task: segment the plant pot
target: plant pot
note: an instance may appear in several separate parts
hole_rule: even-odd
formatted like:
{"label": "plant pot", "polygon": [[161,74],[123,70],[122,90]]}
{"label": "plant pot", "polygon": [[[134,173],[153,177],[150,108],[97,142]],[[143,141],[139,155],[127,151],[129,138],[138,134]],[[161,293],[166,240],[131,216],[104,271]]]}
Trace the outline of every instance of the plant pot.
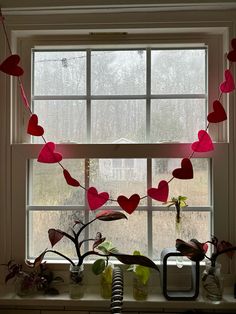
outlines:
{"label": "plant pot", "polygon": [[203,296],[205,299],[214,303],[218,303],[222,300],[223,292],[223,277],[221,273],[221,264],[216,263],[215,266],[212,266],[210,261],[207,261],[205,270],[203,272],[201,281],[202,281]]}
{"label": "plant pot", "polygon": [[144,284],[137,275],[133,279],[133,296],[135,300],[146,300],[148,295],[148,283]]}
{"label": "plant pot", "polygon": [[76,266],[70,265],[70,273],[69,292],[70,298],[75,299],[79,299],[83,298],[84,294],[83,271],[84,270],[83,265],[79,266]]}

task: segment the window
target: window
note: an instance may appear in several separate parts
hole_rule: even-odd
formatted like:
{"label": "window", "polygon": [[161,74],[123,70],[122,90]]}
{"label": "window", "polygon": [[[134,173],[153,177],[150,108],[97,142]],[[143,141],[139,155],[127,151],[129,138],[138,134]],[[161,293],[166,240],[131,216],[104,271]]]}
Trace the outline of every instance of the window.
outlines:
{"label": "window", "polygon": [[[192,161],[194,172],[194,180],[172,180],[172,171],[180,166],[181,159],[191,155],[190,143],[197,139],[197,131],[206,128],[209,100],[212,96],[208,94],[208,83],[214,79],[208,75],[212,70],[208,62],[214,48],[212,41],[203,40],[187,41],[180,44],[174,39],[167,44],[159,43],[149,44],[137,43],[132,46],[128,42],[121,45],[98,42],[87,48],[85,44],[80,46],[73,47],[64,39],[63,45],[31,43],[32,53],[32,111],[38,115],[40,123],[44,127],[46,140],[58,143],[57,148],[64,156],[63,165],[80,183],[86,189],[93,185],[99,192],[104,191],[109,193],[110,199],[103,208],[122,210],[115,200],[120,194],[129,197],[136,192],[142,198],[137,208],[122,225],[119,221],[109,223],[97,222],[86,232],[94,236],[98,230],[116,245],[120,251],[130,253],[137,249],[154,259],[158,259],[163,248],[174,246],[176,237],[180,237],[186,240],[196,238],[200,241],[206,241],[217,227],[215,220],[218,214],[216,201],[224,192],[219,192],[215,178],[220,174],[219,165],[227,160],[227,153],[224,144],[215,144],[215,151],[205,154],[194,154]],[[20,201],[26,213],[24,220],[26,239],[25,255],[32,259],[48,246],[47,231],[50,228],[68,229],[75,219],[88,220],[95,213],[88,210],[85,189],[69,187],[63,177],[61,167],[57,164],[41,164],[36,161],[39,150],[43,142],[41,138],[27,138],[28,145],[14,145],[13,150],[15,169],[22,179],[24,171],[28,174],[24,196]],[[169,198],[180,195],[187,196],[189,205],[182,215],[182,234],[177,234],[175,228],[175,210],[147,197],[147,188],[156,187],[161,180],[170,181],[170,189]],[[62,240],[59,247],[73,257],[73,250]],[[213,138],[217,141],[215,130],[210,130]],[[222,155],[218,154],[222,149],[226,153]],[[21,160],[16,156],[21,152]],[[27,56],[30,51],[27,44]]]}

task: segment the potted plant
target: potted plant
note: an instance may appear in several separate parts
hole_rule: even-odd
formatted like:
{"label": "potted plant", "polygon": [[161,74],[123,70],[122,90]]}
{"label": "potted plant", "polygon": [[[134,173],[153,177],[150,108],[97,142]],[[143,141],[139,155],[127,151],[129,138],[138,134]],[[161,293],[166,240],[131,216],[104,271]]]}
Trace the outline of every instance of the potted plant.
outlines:
{"label": "potted plant", "polygon": [[[27,263],[33,267],[35,267],[43,261],[44,257],[47,253],[53,253],[67,260],[70,264],[71,283],[70,288],[70,294],[72,298],[81,298],[84,292],[83,281],[83,266],[85,258],[91,255],[99,256],[105,258],[112,256],[121,262],[125,264],[137,264],[153,268],[159,271],[158,267],[157,267],[153,261],[148,258],[144,256],[130,255],[112,251],[111,250],[104,253],[98,250],[98,246],[102,244],[106,240],[99,231],[94,238],[84,239],[83,237],[81,240],[81,234],[84,229],[97,220],[104,221],[112,221],[122,219],[128,219],[123,213],[116,211],[109,210],[105,210],[96,214],[95,218],[86,223],[79,220],[74,222],[75,224],[70,233],[57,229],[49,229],[48,231],[49,239],[53,249],[46,249],[37,257],[33,263]],[[74,245],[77,257],[77,261],[75,262],[68,256],[54,249],[53,247],[64,237],[71,241]],[[89,250],[82,253],[81,249],[84,242],[91,242],[92,244]]]}
{"label": "potted plant", "polygon": [[15,290],[17,295],[21,297],[29,296],[34,294],[39,291],[43,292],[45,294],[55,295],[59,293],[57,289],[52,286],[53,283],[59,282],[63,281],[61,277],[55,277],[52,271],[48,269],[45,263],[39,265],[33,270],[29,268],[23,269],[23,264],[15,263],[12,259],[4,266],[7,266],[7,274],[5,278],[5,283],[14,278],[15,286]]}
{"label": "potted plant", "polygon": [[113,266],[109,261],[110,256],[108,255],[111,253],[118,253],[118,251],[110,241],[104,241],[104,242],[100,244],[97,248],[98,250],[102,252],[106,255],[105,258],[100,258],[95,261],[92,266],[92,270],[95,275],[100,275],[101,293],[102,298],[108,299],[111,298],[112,292],[112,282],[113,270]]}
{"label": "potted plant", "polygon": [[172,197],[170,201],[165,202],[164,204],[168,204],[167,208],[168,207],[175,206],[176,212],[176,227],[178,228],[180,227],[181,219],[181,209],[184,207],[188,206],[186,202],[187,198],[186,196],[180,196],[176,197]]}
{"label": "potted plant", "polygon": [[[133,295],[134,299],[139,300],[146,300],[148,295],[148,283],[150,276],[150,270],[148,267],[141,265],[132,265],[126,270],[131,271],[132,271],[134,275],[133,282]],[[137,256],[141,256],[140,252],[139,251],[135,251],[134,250],[133,255]]]}
{"label": "potted plant", "polygon": [[[223,240],[219,241],[217,237],[213,236],[211,240],[206,242],[202,243],[195,239],[190,240],[190,242],[186,242],[177,238],[176,243],[176,247],[183,255],[188,257],[191,261],[200,261],[206,258],[206,268],[203,272],[202,279],[201,277],[204,297],[211,301],[215,302],[219,302],[222,298],[223,292],[223,278],[221,274],[221,265],[217,261],[217,259],[220,255],[225,254],[229,257],[232,258],[236,249],[236,246],[233,246],[230,242]],[[208,249],[208,243],[213,247],[212,252],[210,257],[206,253]]]}

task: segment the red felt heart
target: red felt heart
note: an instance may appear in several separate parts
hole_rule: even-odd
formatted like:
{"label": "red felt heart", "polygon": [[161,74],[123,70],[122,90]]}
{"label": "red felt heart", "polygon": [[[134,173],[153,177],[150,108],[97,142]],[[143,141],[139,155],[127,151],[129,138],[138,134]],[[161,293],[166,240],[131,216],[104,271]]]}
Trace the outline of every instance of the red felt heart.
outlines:
{"label": "red felt heart", "polygon": [[126,197],[122,195],[120,195],[117,199],[117,201],[121,208],[127,212],[127,213],[131,214],[137,207],[140,201],[140,196],[137,194],[133,194],[129,199]]}
{"label": "red felt heart", "polygon": [[230,70],[225,70],[225,81],[220,84],[220,89],[222,93],[227,93],[232,92],[235,88],[234,80]]}
{"label": "red felt heart", "polygon": [[180,179],[192,179],[193,177],[193,170],[192,165],[190,159],[186,158],[183,158],[181,162],[181,168],[179,168],[175,169],[172,173],[173,177]]}
{"label": "red felt heart", "polygon": [[80,183],[70,175],[70,173],[65,169],[63,169],[63,174],[66,181],[68,185],[70,185],[76,187],[80,186]]}
{"label": "red felt heart", "polygon": [[231,40],[231,45],[233,49],[233,50],[228,53],[227,56],[228,60],[232,62],[235,62],[236,60],[236,38],[235,38]]}
{"label": "red felt heart", "polygon": [[55,144],[52,142],[47,142],[43,147],[39,154],[38,158],[38,162],[47,163],[56,163],[61,161],[62,159],[62,155],[58,152],[54,152],[55,148]]}
{"label": "red felt heart", "polygon": [[104,192],[98,193],[96,188],[94,187],[90,187],[87,192],[87,197],[89,206],[91,210],[95,210],[102,206],[103,205],[107,202],[109,198],[109,194],[106,192]]}
{"label": "red felt heart", "polygon": [[215,100],[213,103],[213,112],[209,113],[207,117],[208,122],[212,123],[216,123],[221,122],[227,119],[227,116],[225,110],[222,105],[218,100]]}
{"label": "red felt heart", "polygon": [[168,198],[169,190],[168,182],[164,180],[163,180],[159,182],[158,188],[152,188],[148,189],[148,196],[152,198],[153,199],[158,200],[156,201],[166,202]]}
{"label": "red felt heart", "polygon": [[18,66],[18,64],[20,61],[20,56],[16,54],[14,54],[5,59],[0,65],[0,71],[1,71],[7,74],[15,76],[19,76],[23,75],[24,71],[21,67]]}
{"label": "red felt heart", "polygon": [[28,124],[27,133],[31,135],[38,136],[42,136],[44,133],[44,128],[39,125],[38,124],[38,116],[35,114],[33,114],[30,118]]}
{"label": "red felt heart", "polygon": [[198,137],[199,141],[193,142],[191,146],[193,151],[196,152],[205,152],[213,150],[214,148],[211,138],[208,133],[204,130],[200,130],[198,133]]}

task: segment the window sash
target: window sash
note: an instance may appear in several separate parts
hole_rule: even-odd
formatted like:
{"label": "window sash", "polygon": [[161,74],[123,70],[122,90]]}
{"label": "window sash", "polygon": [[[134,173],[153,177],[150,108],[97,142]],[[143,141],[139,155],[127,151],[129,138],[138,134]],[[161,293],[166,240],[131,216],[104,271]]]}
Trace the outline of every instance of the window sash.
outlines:
{"label": "window sash", "polygon": [[[116,48],[114,47],[109,49],[105,48],[96,49],[96,46],[89,49],[68,49],[64,48],[60,49],[56,48],[46,49],[45,48],[41,49],[37,48],[32,50],[32,73],[34,73],[34,67],[35,53],[39,52],[62,51],[60,52],[82,51],[86,52],[86,95],[34,95],[34,75],[32,75],[32,93],[31,97],[32,103],[32,108],[34,108],[34,102],[38,100],[86,100],[86,107],[87,143],[91,143],[91,125],[92,101],[95,100],[145,100],[146,104],[146,138],[145,142],[150,142],[151,120],[151,101],[157,99],[161,100],[170,99],[176,100],[179,99],[201,99],[205,100],[205,107],[207,113],[207,102],[208,98],[207,91],[207,68],[208,50],[206,45],[199,46],[197,43],[191,47],[185,47],[184,45],[176,46],[171,45],[167,48],[160,47],[158,48],[142,48],[142,46],[135,48]],[[105,95],[93,95],[91,91],[92,76],[91,65],[92,52],[97,51],[128,51],[139,50],[141,49],[146,52],[146,63],[145,67],[146,71],[146,93],[142,95],[135,94]],[[189,50],[187,49],[195,50],[200,49],[205,51],[205,93],[197,94],[198,93],[187,94],[183,93],[175,94],[156,94],[151,92],[151,66],[152,68],[151,60],[153,51],[170,50],[182,50],[180,49]],[[205,128],[207,122],[205,120]]]}
{"label": "window sash", "polygon": [[[27,207],[27,187],[29,183],[29,177],[26,177],[28,160],[37,157],[42,145],[38,144],[30,145],[32,144],[14,144],[12,147],[13,167],[12,171],[13,185],[12,187],[13,191],[12,205],[14,216],[12,224],[13,236],[13,249],[15,258],[24,259],[26,256],[26,250],[25,243],[27,243],[27,227],[25,223],[28,211],[42,209],[44,206],[31,206]],[[184,158],[190,149],[189,144],[106,144],[99,144],[95,145],[89,144],[58,144],[57,148],[64,156],[64,158],[88,158],[94,155],[99,158],[118,158],[120,157],[127,158],[131,157],[130,154],[135,152],[135,157],[146,158],[147,154],[153,158]],[[212,231],[217,234],[227,233],[228,217],[228,212],[222,212],[222,207],[228,207],[227,193],[228,187],[228,152],[229,146],[225,143],[215,144],[215,150],[207,153],[199,153],[197,157],[212,158],[213,185],[217,193],[213,194],[214,222],[212,219]],[[207,207],[188,207],[188,210],[209,211],[213,217],[213,211],[211,206]],[[153,206],[151,211],[148,211],[148,223],[151,223],[151,216],[153,211],[160,210],[160,208]],[[147,206],[140,209],[142,210],[150,206],[150,202]],[[62,206],[54,207],[54,210],[58,208],[62,209]],[[97,146],[98,151],[94,150],[94,146]],[[19,234],[24,234],[24,237],[19,237]],[[224,238],[228,236],[221,235]],[[151,234],[151,227],[149,231]]]}

